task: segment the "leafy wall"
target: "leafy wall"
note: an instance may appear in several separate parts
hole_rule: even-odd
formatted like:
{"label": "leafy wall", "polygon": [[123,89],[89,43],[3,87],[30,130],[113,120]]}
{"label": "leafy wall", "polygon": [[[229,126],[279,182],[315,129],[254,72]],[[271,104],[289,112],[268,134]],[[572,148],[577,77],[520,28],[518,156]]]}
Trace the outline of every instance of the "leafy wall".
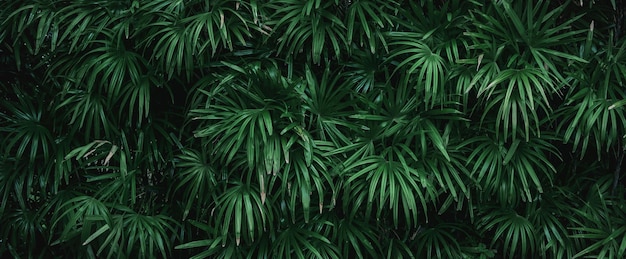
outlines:
{"label": "leafy wall", "polygon": [[134,0],[86,1],[25,0],[0,3],[0,257],[143,258],[292,258],[570,258],[574,257],[623,258],[626,254],[625,187],[621,167],[624,156],[626,57],[624,39],[624,6],[621,0],[592,1],[334,0]]}

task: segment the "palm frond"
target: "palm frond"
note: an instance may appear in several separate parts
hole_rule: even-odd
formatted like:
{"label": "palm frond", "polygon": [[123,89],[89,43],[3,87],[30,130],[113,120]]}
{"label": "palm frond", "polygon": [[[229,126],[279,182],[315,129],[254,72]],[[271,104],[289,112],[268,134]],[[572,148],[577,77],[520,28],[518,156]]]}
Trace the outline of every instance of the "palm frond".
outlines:
{"label": "palm frond", "polygon": [[418,255],[430,258],[461,258],[461,245],[458,240],[459,235],[463,236],[467,235],[463,227],[459,225],[445,223],[441,223],[432,227],[428,227],[424,230],[420,230],[415,237],[415,242],[417,245],[417,253]]}
{"label": "palm frond", "polygon": [[534,138],[529,142],[515,141],[509,145],[486,136],[479,136],[469,140],[462,145],[473,143],[474,149],[467,161],[472,164],[472,175],[481,185],[483,191],[488,195],[496,194],[502,203],[514,204],[520,201],[530,202],[535,199],[537,193],[542,193],[546,181],[550,182],[556,170],[548,158],[549,154],[559,157],[558,151],[552,144],[542,139]]}
{"label": "palm frond", "polygon": [[235,242],[239,247],[243,238],[244,243],[250,243],[259,238],[261,234],[271,227],[269,220],[272,219],[272,211],[267,209],[261,200],[260,192],[255,187],[239,182],[231,184],[216,200],[215,215],[216,222],[219,222],[219,232],[222,237],[222,246],[225,246],[228,242],[232,243],[232,237],[234,233]]}
{"label": "palm frond", "polygon": [[271,8],[275,10],[275,15],[279,17],[275,19],[274,34],[279,34],[278,43],[278,52],[282,52],[288,56],[295,56],[302,52],[311,53],[306,58],[315,64],[319,64],[323,60],[329,60],[332,58],[339,58],[341,52],[345,49],[348,42],[346,38],[346,27],[342,21],[335,12],[336,1],[309,0],[305,1],[283,0],[277,0],[272,2]]}
{"label": "palm frond", "polygon": [[348,44],[353,42],[363,46],[367,43],[370,53],[376,53],[379,43],[388,52],[388,45],[382,31],[390,29],[394,24],[393,19],[399,10],[399,3],[395,1],[360,1],[356,1],[351,1],[347,7],[345,18],[345,23],[347,32],[346,37]]}
{"label": "palm frond", "polygon": [[314,219],[313,221],[303,224],[302,223],[289,225],[275,236],[272,246],[272,254],[284,258],[310,258],[314,257],[319,258],[340,258],[338,249],[323,233],[331,227],[330,222],[319,219]]}
{"label": "palm frond", "polygon": [[535,252],[537,240],[536,239],[536,230],[532,223],[525,217],[513,211],[505,209],[497,209],[487,213],[482,219],[479,225],[483,232],[484,233],[493,233],[492,241],[492,245],[499,241],[501,238],[503,241],[503,251],[506,256],[510,257],[514,257],[517,255],[524,257]]}
{"label": "palm frond", "polygon": [[187,218],[194,205],[202,204],[202,207],[208,207],[214,199],[207,194],[209,194],[214,192],[213,188],[217,185],[217,181],[221,180],[218,176],[216,171],[208,160],[207,153],[195,151],[197,150],[185,149],[179,157],[180,161],[175,166],[181,170],[177,173],[178,183],[174,189],[174,192],[183,192],[183,196],[187,202],[184,205],[183,219]]}

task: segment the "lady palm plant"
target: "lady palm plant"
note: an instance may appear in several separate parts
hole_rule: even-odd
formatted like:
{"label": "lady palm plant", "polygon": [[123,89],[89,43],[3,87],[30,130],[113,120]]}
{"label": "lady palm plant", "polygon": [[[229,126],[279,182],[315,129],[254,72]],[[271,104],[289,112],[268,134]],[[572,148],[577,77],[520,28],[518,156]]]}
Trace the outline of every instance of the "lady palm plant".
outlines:
{"label": "lady palm plant", "polygon": [[167,0],[63,1],[27,0],[0,3],[0,223],[0,257],[153,258],[185,257],[200,258],[353,258],[623,257],[625,252],[622,163],[624,151],[624,21],[622,1],[498,1],[264,0]]}
{"label": "lady palm plant", "polygon": [[[579,41],[584,31],[570,29],[570,25],[580,17],[574,17],[561,22],[559,16],[563,12],[565,5],[552,9],[548,1],[540,1],[538,5],[527,2],[524,6],[521,2],[511,3],[504,1],[497,5],[484,5],[485,10],[472,12],[472,18],[482,22],[476,24],[476,30],[466,33],[473,40],[474,62],[477,71],[470,85],[477,88],[477,96],[485,98],[481,120],[488,118],[494,119],[497,134],[504,133],[498,138],[515,140],[519,134],[528,141],[532,135],[540,135],[541,120],[539,114],[551,114],[550,100],[560,89],[566,81],[564,71],[558,67],[566,68],[571,62],[582,63],[588,62],[576,55],[568,53],[574,42]],[[485,13],[500,14],[500,19]],[[523,128],[523,133],[517,130]]]}
{"label": "lady palm plant", "polygon": [[584,202],[579,209],[574,210],[575,219],[572,220],[574,224],[572,237],[581,240],[590,240],[589,245],[582,248],[574,257],[592,256],[597,257],[619,258],[626,254],[626,228],[623,227],[624,218],[616,215],[623,215],[624,212],[623,197],[622,193],[616,196],[610,194],[612,184],[610,176],[602,178],[590,188],[589,192]]}
{"label": "lady palm plant", "polygon": [[581,66],[588,73],[578,73],[572,74],[573,84],[567,93],[565,101],[557,114],[563,117],[559,124],[559,129],[564,135],[564,140],[573,143],[574,149],[580,149],[583,155],[588,147],[595,147],[596,155],[600,156],[616,146],[620,149],[621,141],[624,134],[624,108],[615,104],[624,99],[622,85],[622,79],[625,69],[620,60],[624,59],[624,44],[616,45],[614,37],[609,37],[605,47],[599,52],[593,42],[594,33],[594,22],[590,26],[586,41],[580,47],[579,55],[589,60],[588,64]]}

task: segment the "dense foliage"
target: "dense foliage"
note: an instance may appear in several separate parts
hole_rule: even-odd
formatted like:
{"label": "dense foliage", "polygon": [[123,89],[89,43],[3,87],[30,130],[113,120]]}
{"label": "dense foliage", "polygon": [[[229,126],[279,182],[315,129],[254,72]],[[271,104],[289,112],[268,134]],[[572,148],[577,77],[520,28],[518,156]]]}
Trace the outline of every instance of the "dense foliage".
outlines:
{"label": "dense foliage", "polygon": [[519,258],[626,257],[626,187],[621,167],[624,158],[626,126],[626,56],[624,6],[620,0],[485,1],[435,0],[25,0],[0,3],[0,257],[135,258],[313,258]]}

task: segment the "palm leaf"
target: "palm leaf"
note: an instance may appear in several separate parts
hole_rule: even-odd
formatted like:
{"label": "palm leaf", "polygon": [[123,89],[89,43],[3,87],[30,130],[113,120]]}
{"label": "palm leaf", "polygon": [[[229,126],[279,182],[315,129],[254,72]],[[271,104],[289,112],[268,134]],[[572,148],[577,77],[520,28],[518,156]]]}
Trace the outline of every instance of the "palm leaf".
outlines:
{"label": "palm leaf", "polygon": [[499,241],[501,238],[503,241],[503,253],[510,257],[514,257],[517,254],[521,254],[522,257],[535,252],[536,246],[536,231],[533,225],[527,218],[512,211],[504,209],[491,211],[483,217],[479,225],[483,232],[488,232],[493,233],[492,245]]}
{"label": "palm leaf", "polygon": [[217,198],[215,210],[216,222],[220,222],[220,233],[222,237],[222,247],[228,242],[232,243],[232,234],[234,234],[236,244],[239,246],[243,238],[244,243],[250,243],[259,238],[261,234],[268,229],[269,222],[273,217],[270,210],[268,210],[261,200],[260,193],[258,189],[240,182],[234,183],[230,186]]}
{"label": "palm leaf", "polygon": [[[333,11],[335,1],[308,0],[306,1],[282,0],[277,0],[272,2],[271,8],[275,10],[275,15],[279,17],[275,19],[274,33],[281,35],[279,39],[278,52],[282,52],[289,56],[293,56],[307,49],[310,54],[307,58],[311,60],[318,65],[322,59],[328,60],[333,53],[335,58],[339,58],[342,50],[346,48],[347,43],[345,26]],[[333,50],[330,54],[326,49]],[[327,44],[332,48],[325,47]]]}

